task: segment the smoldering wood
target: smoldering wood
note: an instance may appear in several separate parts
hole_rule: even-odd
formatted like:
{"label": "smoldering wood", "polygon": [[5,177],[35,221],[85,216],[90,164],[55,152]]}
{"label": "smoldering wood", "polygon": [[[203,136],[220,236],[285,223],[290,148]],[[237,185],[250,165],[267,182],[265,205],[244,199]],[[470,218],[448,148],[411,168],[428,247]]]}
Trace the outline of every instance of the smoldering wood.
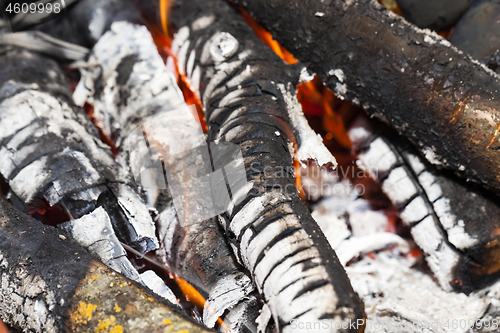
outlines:
{"label": "smoldering wood", "polygon": [[[247,196],[244,190],[234,196],[245,198],[240,204],[229,204],[228,211],[219,218],[237,258],[252,274],[253,280],[266,302],[261,318],[272,315],[280,331],[289,332],[298,330],[291,325],[291,321],[314,321],[327,318],[338,324],[363,318],[363,306],[351,287],[343,269],[334,253],[299,197],[294,185],[291,145],[296,139],[290,114],[298,109],[295,98],[295,84],[298,80],[299,68],[285,66],[282,61],[257,38],[234,8],[223,1],[179,1],[171,7],[169,19],[176,33],[172,49],[178,60],[179,70],[189,78],[190,84],[201,98],[205,109],[209,141],[229,142],[240,145],[248,179],[252,189]],[[231,160],[232,156],[222,156],[213,164],[224,165]],[[141,8],[147,11],[151,2],[146,2]],[[355,331],[363,328],[357,327],[339,331]],[[259,328],[264,330],[266,321],[262,320]],[[149,12],[155,20],[158,11]],[[230,187],[240,180],[229,181]]]}
{"label": "smoldering wood", "polygon": [[[222,317],[227,325],[235,332],[256,331],[255,322],[261,307],[253,292],[254,288],[250,279],[235,261],[220,231],[216,220],[208,219],[194,225],[181,224],[166,184],[160,160],[157,169],[151,159],[155,155],[164,156],[163,164],[177,164],[182,168],[187,168],[186,161],[171,158],[167,155],[175,150],[189,150],[191,145],[199,144],[193,132],[201,126],[196,123],[194,129],[189,127],[184,118],[170,118],[164,123],[158,116],[173,114],[175,109],[182,108],[188,113],[182,94],[173,77],[167,70],[148,31],[145,27],[121,21],[114,23],[109,31],[102,36],[94,46],[87,65],[82,70],[82,78],[73,96],[81,104],[87,102],[93,105],[95,117],[104,133],[113,139],[119,151],[119,160],[130,168],[137,181],[142,185],[142,190],[150,205],[157,210],[156,222],[160,243],[159,256],[169,268],[198,288],[208,298],[203,317],[204,323],[210,327],[214,326],[218,317]],[[139,128],[138,140],[148,140],[148,144],[132,139],[132,134]],[[177,140],[168,140],[174,133],[180,136]]]}
{"label": "smoldering wood", "polygon": [[77,108],[71,100],[71,95],[63,73],[55,61],[37,54],[11,47],[1,55],[0,90],[1,163],[0,172],[9,183],[11,200],[17,205],[30,212],[46,205],[60,205],[74,218],[80,217],[100,206],[107,210],[119,238],[144,253],[158,247],[154,225],[147,208],[134,189],[135,185],[127,171],[115,162],[109,147],[102,143],[95,128],[81,108]]}
{"label": "smoldering wood", "polygon": [[439,171],[416,152],[408,142],[396,134],[386,130],[374,130],[383,126],[372,124],[363,114],[356,118],[348,132],[353,144],[353,151],[361,163],[362,167],[374,178],[380,181],[383,190],[399,209],[401,218],[407,225],[412,227],[412,233],[416,242],[426,253],[428,263],[444,290],[454,290],[468,293],[483,287],[495,281],[499,277],[498,266],[494,258],[498,256],[499,249],[496,245],[499,240],[496,230],[500,225],[498,200],[472,185],[468,184],[449,173]]}
{"label": "smoldering wood", "polygon": [[[365,332],[379,332],[381,327],[397,327],[398,332],[413,333],[419,330],[427,330],[444,333],[478,331],[486,324],[490,325],[490,332],[495,331],[489,323],[498,315],[498,299],[500,283],[467,295],[453,291],[444,291],[433,274],[423,262],[423,257],[418,255],[412,241],[386,231],[393,222],[389,222],[387,212],[377,212],[364,200],[359,197],[359,192],[346,180],[339,180],[337,175],[324,171],[319,174],[310,170],[302,178],[304,185],[309,182],[324,184],[323,198],[311,206],[313,216],[322,229],[341,260],[345,262],[351,260],[346,270],[354,289],[363,300],[367,309],[373,309],[367,313],[367,324]],[[437,329],[438,318],[453,318],[463,322],[463,327],[442,325]],[[394,239],[389,243],[397,246],[370,248],[374,244],[382,244],[389,234]],[[489,313],[487,317],[483,317],[485,310]],[[476,328],[471,331],[468,325]],[[470,321],[466,326],[465,321]]]}
{"label": "smoldering wood", "polygon": [[152,271],[146,271],[140,274],[128,259],[126,251],[114,233],[110,218],[103,208],[101,206],[92,212],[78,219],[74,220],[58,225],[58,227],[70,235],[73,241],[81,245],[88,251],[99,259],[107,266],[129,279],[137,282],[147,287],[157,294],[167,299],[174,304],[178,303],[174,294],[156,274]]}
{"label": "smoldering wood", "polygon": [[94,211],[78,219],[61,224],[57,227],[64,230],[71,236],[72,240],[81,245],[100,260],[107,266],[129,279],[147,287],[155,293],[175,304],[179,303],[171,290],[165,284],[163,280],[150,270],[144,272],[140,274],[127,258],[127,253],[113,231],[112,225],[109,216],[103,208],[99,207]]}
{"label": "smoldering wood", "polygon": [[270,31],[275,39],[298,59],[308,64],[311,71],[320,75],[326,84],[340,96],[362,106],[369,114],[382,120],[412,141],[431,163],[448,168],[470,180],[474,181],[498,194],[500,193],[500,144],[498,140],[500,115],[500,80],[498,76],[481,64],[459,51],[448,42],[430,31],[419,29],[384,8],[375,1],[369,0],[348,1],[338,0],[320,2],[316,1],[258,1],[236,0],[234,2],[250,13],[252,17]]}
{"label": "smoldering wood", "polygon": [[[2,198],[0,202],[0,270],[1,281],[0,304],[0,313],[5,322],[14,327],[24,331],[37,332],[83,332],[94,331],[104,322],[112,329],[127,331],[137,331],[139,322],[147,324],[147,328],[140,328],[146,332],[163,332],[168,328],[180,330],[187,329],[191,332],[210,332],[185,317],[183,317],[173,304],[159,298],[95,260],[85,249],[69,240],[69,236],[62,230],[47,226],[20,212]],[[156,319],[151,319],[153,313]]]}
{"label": "smoldering wood", "polygon": [[[30,11],[24,12],[22,6],[19,11],[13,10],[4,12],[4,16],[5,15],[9,17],[9,25],[12,31],[16,32],[27,29],[43,22],[45,22],[65,14],[69,10],[79,1],[77,0],[68,0],[59,2],[56,0],[50,0],[43,2],[44,6],[51,5],[50,10],[47,8],[41,11],[39,10],[35,11],[34,13]],[[56,5],[59,5],[59,9],[56,13]]]}
{"label": "smoldering wood", "polygon": [[121,245],[119,241],[114,233],[109,216],[103,208],[99,207],[94,211],[78,219],[67,222],[60,225],[58,227],[70,234],[73,240],[83,246],[91,253],[99,258],[104,264],[132,280],[139,282],[140,280],[139,274],[126,257],[126,252]]}

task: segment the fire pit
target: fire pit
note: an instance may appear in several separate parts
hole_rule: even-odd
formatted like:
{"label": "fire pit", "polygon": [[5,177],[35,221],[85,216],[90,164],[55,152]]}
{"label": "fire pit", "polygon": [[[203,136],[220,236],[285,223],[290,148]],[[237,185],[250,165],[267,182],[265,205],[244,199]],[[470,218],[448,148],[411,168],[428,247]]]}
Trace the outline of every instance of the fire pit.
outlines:
{"label": "fire pit", "polygon": [[[0,318],[14,328],[29,331],[156,331],[305,332],[498,332],[499,255],[498,156],[498,79],[495,48],[474,55],[483,65],[449,43],[471,51],[470,36],[483,30],[477,15],[499,9],[479,1],[473,5],[468,1],[431,10],[435,4],[424,2],[415,8],[412,1],[381,1],[386,8],[372,0],[323,2],[191,0],[123,2],[83,0],[67,8],[64,16],[9,15],[0,40],[0,171],[2,183],[0,262]],[[415,27],[441,29],[440,35]],[[53,256],[58,245],[65,257]],[[49,225],[42,227],[25,213]],[[59,267],[69,267],[63,276]]]}

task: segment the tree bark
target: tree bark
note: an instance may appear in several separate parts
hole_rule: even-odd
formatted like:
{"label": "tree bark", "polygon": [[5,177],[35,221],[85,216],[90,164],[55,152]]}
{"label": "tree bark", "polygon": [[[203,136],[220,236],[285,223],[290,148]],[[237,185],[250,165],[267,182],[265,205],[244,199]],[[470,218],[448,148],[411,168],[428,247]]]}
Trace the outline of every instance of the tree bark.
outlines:
{"label": "tree bark", "polygon": [[299,60],[309,64],[309,68],[320,75],[329,87],[342,97],[362,106],[371,115],[381,119],[410,139],[433,164],[442,165],[500,195],[500,144],[498,136],[500,127],[500,78],[485,67],[459,51],[448,42],[434,33],[419,29],[385,9],[373,0],[331,0],[327,1],[299,0],[286,1],[282,0],[234,0],[244,8]]}

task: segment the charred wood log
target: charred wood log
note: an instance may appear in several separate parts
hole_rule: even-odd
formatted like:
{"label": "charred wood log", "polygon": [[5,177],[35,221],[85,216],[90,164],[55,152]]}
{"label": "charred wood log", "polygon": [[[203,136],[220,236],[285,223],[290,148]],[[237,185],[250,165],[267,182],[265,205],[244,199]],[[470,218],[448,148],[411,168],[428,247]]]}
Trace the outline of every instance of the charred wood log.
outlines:
{"label": "charred wood log", "polygon": [[[298,81],[300,68],[289,67],[259,40],[235,9],[222,1],[180,1],[175,3],[170,12],[170,20],[176,32],[172,48],[177,57],[180,71],[187,76],[203,102],[208,129],[208,141],[234,143],[241,148],[248,184],[233,193],[233,199],[219,219],[229,239],[237,258],[251,273],[254,281],[266,302],[263,315],[272,316],[281,332],[305,332],[303,324],[330,320],[329,331],[355,332],[362,331],[363,305],[350,285],[344,270],[322,233],[299,197],[294,185],[291,144],[295,141],[306,143],[294,127],[297,123],[293,117],[302,112],[295,99],[295,85]],[[214,157],[214,165],[226,165],[234,156]],[[228,172],[229,188],[243,180]],[[151,17],[156,18],[158,11],[150,11]]]}
{"label": "charred wood log", "polygon": [[147,332],[156,332],[188,330],[190,332],[210,332],[180,314],[179,310],[169,302],[158,298],[135,283],[114,272],[94,259],[80,246],[67,240],[63,231],[47,226],[18,211],[4,199],[0,199],[0,313],[5,322],[24,331],[35,332],[89,332],[104,328],[118,332],[134,332],[140,330]]}
{"label": "charred wood log", "polygon": [[[119,152],[118,159],[130,168],[136,180],[140,184],[150,206],[158,210],[156,223],[160,242],[158,254],[167,267],[197,287],[208,299],[202,319],[207,326],[213,327],[218,317],[223,317],[225,323],[235,332],[256,331],[255,324],[261,306],[253,293],[254,288],[250,279],[236,262],[219,228],[217,220],[207,219],[197,223],[190,224],[185,221],[180,222],[163,174],[162,162],[166,164],[177,164],[184,168],[189,168],[185,160],[169,156],[175,151],[187,151],[205,141],[199,124],[195,122],[172,75],[167,70],[148,31],[145,27],[124,22],[117,22],[112,25],[111,30],[104,34],[94,46],[87,65],[82,70],[82,78],[74,94],[74,99],[82,103],[86,101],[93,105],[93,114],[103,132],[113,139]],[[188,117],[176,117],[179,110]],[[193,201],[187,195],[181,201]],[[164,159],[151,159],[162,154]],[[229,314],[223,316],[229,308]]]}
{"label": "charred wood log", "polygon": [[11,200],[26,211],[32,212],[46,205],[60,205],[74,218],[82,217],[99,207],[103,207],[111,219],[115,231],[120,239],[144,253],[158,247],[154,225],[147,208],[136,192],[135,185],[126,171],[115,162],[110,149],[101,142],[96,130],[81,108],[77,108],[72,102],[70,92],[62,72],[56,63],[52,60],[28,51],[12,48],[0,54],[0,154],[1,158],[0,173],[9,182]]}
{"label": "charred wood log", "polygon": [[39,31],[26,31],[28,32],[6,33],[0,34],[0,45],[12,45],[38,52],[63,60],[82,60],[87,58],[89,51],[87,48],[59,40]]}
{"label": "charred wood log", "polygon": [[453,288],[457,291],[466,292],[481,288],[499,278],[499,267],[496,259],[499,253],[499,236],[497,230],[500,226],[500,208],[498,201],[477,188],[443,171],[439,171],[418,154],[410,144],[396,134],[382,135],[381,131],[377,131],[364,115],[359,115],[348,132],[353,143],[353,150],[364,168],[370,175],[381,183],[383,190],[400,211],[401,220],[412,228],[412,234],[416,242],[426,254],[428,263],[442,287],[446,290]]}
{"label": "charred wood log", "polygon": [[236,4],[241,5],[299,60],[310,64],[309,68],[320,75],[329,87],[342,97],[362,106],[371,115],[380,118],[412,141],[432,164],[442,165],[500,195],[500,144],[499,140],[500,78],[493,72],[461,52],[444,39],[427,30],[421,30],[385,9],[375,1],[369,0],[347,1],[340,0],[324,1],[284,1],[280,0],[262,1],[235,0]]}

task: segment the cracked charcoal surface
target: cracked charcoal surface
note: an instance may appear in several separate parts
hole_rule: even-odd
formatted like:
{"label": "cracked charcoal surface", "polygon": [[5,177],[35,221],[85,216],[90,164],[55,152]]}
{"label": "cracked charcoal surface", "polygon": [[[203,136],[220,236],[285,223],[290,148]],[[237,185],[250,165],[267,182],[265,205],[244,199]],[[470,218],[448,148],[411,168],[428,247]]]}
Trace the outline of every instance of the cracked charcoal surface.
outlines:
{"label": "cracked charcoal surface", "polygon": [[[147,326],[146,332],[162,332],[166,329],[194,332],[209,332],[207,330],[181,314],[180,310],[167,301],[157,298],[154,294],[107,268],[96,260],[82,247],[63,238],[68,235],[63,231],[44,225],[19,211],[2,198],[0,204],[0,315],[10,325],[25,332],[85,332],[102,330],[102,325],[111,320],[111,327],[118,331],[121,327],[123,332],[135,332]],[[118,303],[122,308],[118,317],[117,312]],[[116,316],[114,321],[110,316]]]}
{"label": "cracked charcoal surface", "polygon": [[469,7],[473,2],[473,0],[397,0],[398,5],[403,12],[406,19],[410,22],[415,24],[421,28],[427,28],[438,31],[449,27],[457,21]]}
{"label": "cracked charcoal surface", "polygon": [[100,207],[92,212],[80,218],[61,224],[58,227],[70,234],[73,240],[86,248],[89,252],[97,257],[106,265],[130,279],[142,284],[139,274],[126,257],[126,252],[122,246],[114,233],[109,216],[103,208]]}
{"label": "cracked charcoal surface", "polygon": [[153,224],[148,210],[138,195],[132,189],[135,185],[126,171],[115,162],[109,148],[101,142],[96,130],[81,108],[75,107],[71,100],[70,92],[60,68],[54,61],[34,53],[13,48],[0,55],[0,153],[1,157],[0,170],[3,177],[9,181],[11,201],[26,211],[32,211],[47,203],[51,206],[58,204],[65,206],[73,217],[78,218],[100,206],[106,209],[111,218],[115,230],[120,239],[144,253],[158,247]]}
{"label": "cracked charcoal surface", "polygon": [[498,200],[477,188],[448,173],[438,170],[419,155],[404,139],[389,131],[385,131],[386,135],[381,135],[382,131],[376,131],[364,116],[360,114],[349,131],[355,152],[363,166],[374,178],[380,181],[384,191],[399,209],[401,218],[407,225],[412,227],[412,233],[416,242],[425,252],[430,267],[445,290],[455,289],[456,291],[467,292],[481,288],[495,281],[499,275],[499,268],[494,259],[498,254],[498,236],[495,231],[500,225]]}
{"label": "cracked charcoal surface", "polygon": [[[102,36],[93,48],[89,63],[100,63],[98,67],[90,67],[84,71],[81,82],[74,94],[74,98],[83,102],[85,98],[94,106],[94,114],[104,132],[114,139],[120,152],[119,160],[131,167],[133,173],[143,186],[143,191],[149,199],[149,203],[157,209],[157,225],[161,247],[157,254],[178,274],[194,285],[207,296],[211,310],[204,310],[204,323],[213,328],[218,316],[222,316],[229,308],[231,320],[225,319],[226,323],[236,332],[246,332],[245,325],[252,327],[261,307],[253,294],[254,289],[248,276],[244,274],[232,256],[215,220],[210,219],[188,226],[180,223],[169,192],[165,187],[165,181],[162,170],[148,169],[154,173],[158,170],[162,176],[152,175],[157,180],[152,184],[146,182],[143,161],[148,162],[153,155],[163,155],[163,162],[167,164],[179,164],[180,168],[188,168],[183,160],[173,159],[168,152],[188,150],[191,145],[204,144],[205,139],[200,143],[192,135],[200,125],[196,122],[193,129],[187,125],[185,117],[176,117],[179,108],[190,116],[190,110],[186,108],[183,97],[172,75],[167,70],[146,27],[116,21],[107,33]],[[141,125],[137,140],[148,140],[148,146],[137,144],[131,137]],[[238,307],[238,316],[232,314],[234,305]]]}
{"label": "cracked charcoal surface", "polygon": [[490,68],[498,73],[500,69],[500,1],[484,0],[475,3],[460,20],[457,24],[449,41],[459,49],[468,54],[475,59],[484,63]]}
{"label": "cracked charcoal surface", "polygon": [[240,262],[251,272],[254,281],[267,304],[263,312],[263,317],[270,312],[282,332],[292,332],[298,330],[291,325],[291,320],[312,321],[327,318],[339,323],[363,317],[363,309],[358,297],[353,293],[342,267],[308,211],[299,198],[294,183],[290,144],[294,139],[289,113],[293,101],[286,97],[295,95],[294,86],[298,80],[298,68],[286,65],[256,37],[251,29],[230,5],[222,1],[176,1],[170,13],[170,19],[176,32],[172,48],[179,61],[180,70],[188,76],[191,84],[202,99],[209,128],[208,139],[239,144],[242,152],[248,179],[252,187],[250,194],[239,204],[229,206],[228,212],[220,216],[220,221]]}
{"label": "cracked charcoal surface", "polygon": [[[334,0],[327,3],[309,0],[303,1],[285,1],[281,0],[261,1],[236,0],[235,3],[242,6],[261,24],[272,33],[273,37],[299,60],[309,64],[310,70],[319,74],[330,88],[339,95],[364,107],[369,114],[381,119],[406,137],[423,152],[427,159],[491,190],[498,195],[500,191],[500,144],[496,130],[500,119],[500,78],[480,63],[473,61],[436,34],[416,28],[371,0],[349,1]],[[332,75],[342,70],[342,78]],[[325,14],[321,17],[315,16],[319,12]]]}

